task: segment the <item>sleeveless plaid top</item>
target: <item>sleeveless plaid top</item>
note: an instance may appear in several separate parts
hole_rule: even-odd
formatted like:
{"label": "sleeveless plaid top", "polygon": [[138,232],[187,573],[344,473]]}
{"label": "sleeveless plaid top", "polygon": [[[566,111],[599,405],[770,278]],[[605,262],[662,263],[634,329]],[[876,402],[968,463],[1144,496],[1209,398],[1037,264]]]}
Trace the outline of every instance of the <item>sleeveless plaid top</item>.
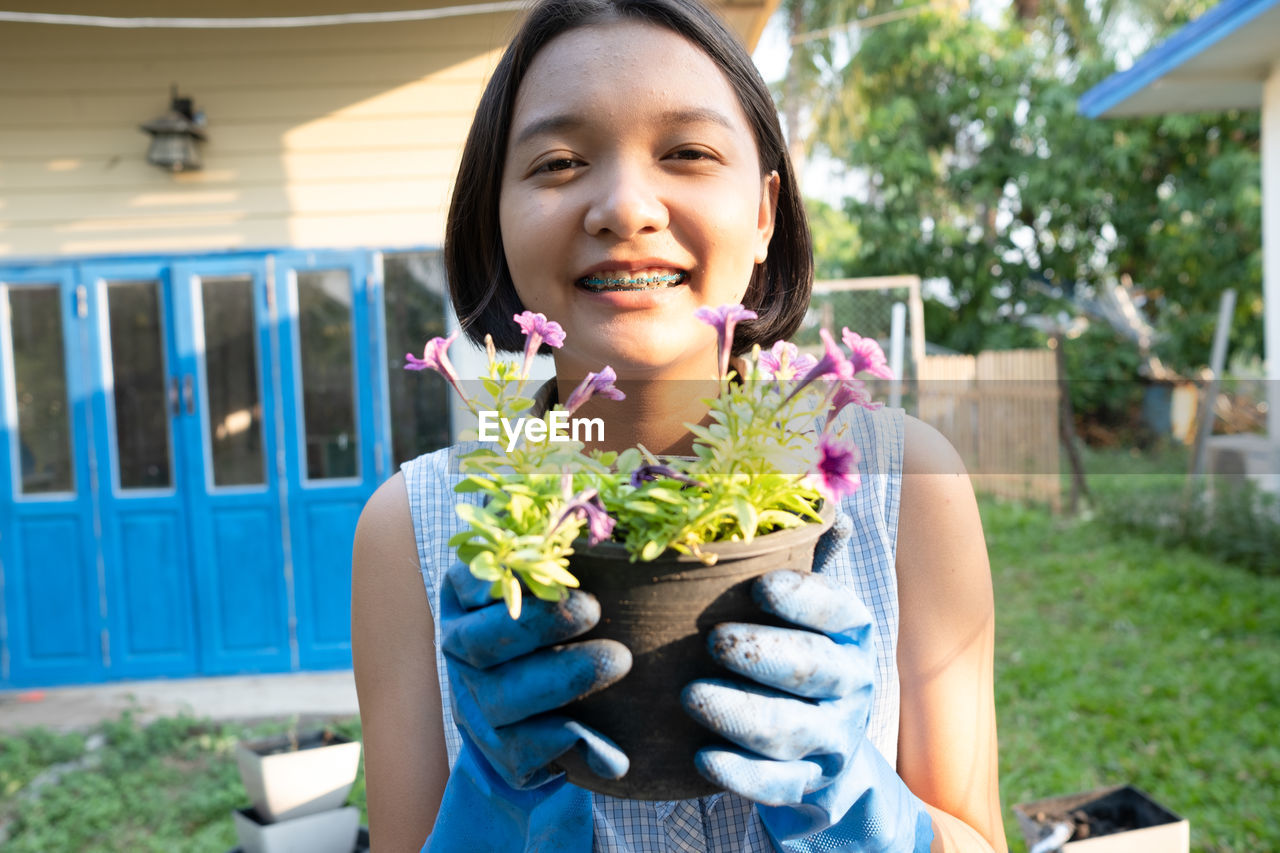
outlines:
{"label": "sleeveless plaid top", "polygon": [[[903,410],[883,408],[873,413],[852,405],[842,413],[850,437],[861,448],[861,487],[841,503],[853,522],[853,531],[841,553],[828,556],[824,570],[867,605],[875,620],[878,661],[868,739],[895,766],[899,718],[899,685],[896,656],[899,617],[895,555],[902,472]],[[772,846],[752,803],[730,792],[682,801],[644,801],[620,799],[592,793],[593,851],[599,853],[772,853]],[[446,541],[464,527],[454,508],[459,501],[479,502],[480,493],[454,494],[453,487],[460,479],[455,458],[476,446],[466,442],[421,456],[402,465],[415,531],[421,572],[433,614],[438,613],[440,587],[445,571],[455,558]],[[447,671],[441,650],[440,620],[435,618],[436,650],[448,757],[451,767],[461,747],[461,736],[453,718]]]}

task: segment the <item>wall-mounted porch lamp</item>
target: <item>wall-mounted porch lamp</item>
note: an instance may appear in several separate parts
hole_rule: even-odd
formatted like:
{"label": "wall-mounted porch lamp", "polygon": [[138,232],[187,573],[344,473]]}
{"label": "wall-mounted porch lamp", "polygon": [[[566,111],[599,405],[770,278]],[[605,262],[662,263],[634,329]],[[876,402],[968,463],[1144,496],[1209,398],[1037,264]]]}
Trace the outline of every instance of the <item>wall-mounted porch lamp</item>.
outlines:
{"label": "wall-mounted porch lamp", "polygon": [[205,118],[203,113],[194,111],[192,98],[179,96],[175,85],[171,91],[171,105],[166,113],[140,127],[152,136],[147,155],[147,162],[173,172],[201,169],[201,159],[197,143],[205,140],[204,132]]}

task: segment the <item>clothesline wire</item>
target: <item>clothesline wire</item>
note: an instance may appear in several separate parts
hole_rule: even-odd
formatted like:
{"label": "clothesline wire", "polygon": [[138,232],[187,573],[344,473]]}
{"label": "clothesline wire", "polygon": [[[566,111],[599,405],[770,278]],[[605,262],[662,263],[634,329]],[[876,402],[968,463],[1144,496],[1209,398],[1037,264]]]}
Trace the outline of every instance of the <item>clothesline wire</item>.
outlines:
{"label": "clothesline wire", "polygon": [[124,29],[256,29],[334,26],[355,24],[403,22],[526,10],[527,0],[503,0],[499,2],[480,3],[430,9],[285,17],[232,18],[148,17],[117,17],[46,13],[0,11],[0,22],[63,25]]}

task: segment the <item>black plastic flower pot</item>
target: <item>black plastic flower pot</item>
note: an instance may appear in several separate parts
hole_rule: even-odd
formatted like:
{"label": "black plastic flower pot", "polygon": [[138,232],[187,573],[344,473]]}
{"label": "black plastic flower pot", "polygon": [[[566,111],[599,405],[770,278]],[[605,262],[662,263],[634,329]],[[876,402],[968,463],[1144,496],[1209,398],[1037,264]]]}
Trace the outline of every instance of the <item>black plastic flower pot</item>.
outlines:
{"label": "black plastic flower pot", "polygon": [[582,639],[609,638],[627,645],[633,656],[633,668],[620,682],[567,706],[565,712],[614,740],[630,759],[630,770],[621,780],[608,780],[595,775],[575,751],[558,759],[570,782],[593,791],[618,797],[648,800],[678,800],[708,795],[721,790],[697,773],[693,757],[700,748],[724,742],[689,717],[679,702],[683,687],[697,678],[728,676],[728,672],[713,662],[706,648],[709,631],[723,621],[783,625],[763,613],[751,598],[752,581],[775,569],[811,570],[817,540],[832,524],[835,509],[828,503],[820,511],[823,521],[759,536],[751,542],[714,543],[703,548],[719,557],[713,566],[705,566],[695,557],[670,553],[653,561],[631,563],[623,546],[613,542],[577,551],[570,559],[570,570],[601,603],[602,621]]}
{"label": "black plastic flower pot", "polygon": [[1029,850],[1051,850],[1057,853],[1187,853],[1190,845],[1189,823],[1134,786],[1123,785],[1014,805],[1014,812]]}

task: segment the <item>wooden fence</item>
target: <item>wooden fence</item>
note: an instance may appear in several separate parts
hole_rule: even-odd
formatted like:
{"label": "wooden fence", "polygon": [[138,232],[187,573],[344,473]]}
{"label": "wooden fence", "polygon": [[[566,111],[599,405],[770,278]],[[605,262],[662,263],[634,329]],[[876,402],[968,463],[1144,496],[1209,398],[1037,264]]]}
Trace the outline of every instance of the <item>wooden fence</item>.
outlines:
{"label": "wooden fence", "polygon": [[976,490],[996,496],[1041,501],[1058,510],[1060,502],[1059,451],[1059,396],[1054,352],[1046,349],[985,352],[975,356],[962,355],[924,356],[916,391],[919,417],[949,438],[964,460]]}

